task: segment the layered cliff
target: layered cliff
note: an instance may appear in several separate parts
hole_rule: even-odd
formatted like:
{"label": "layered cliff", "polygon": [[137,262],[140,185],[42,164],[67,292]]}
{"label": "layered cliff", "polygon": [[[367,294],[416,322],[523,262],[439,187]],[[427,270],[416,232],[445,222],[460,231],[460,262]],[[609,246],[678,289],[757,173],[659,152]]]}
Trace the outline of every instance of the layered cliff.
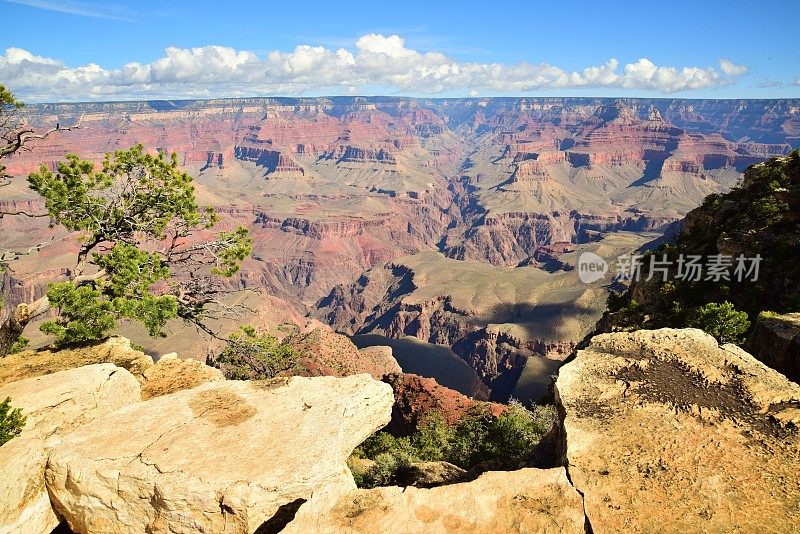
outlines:
{"label": "layered cliff", "polygon": [[[105,152],[141,142],[151,151],[176,152],[185,169],[194,175],[198,201],[218,208],[224,228],[245,225],[254,237],[254,253],[229,289],[250,289],[277,296],[296,312],[311,312],[319,299],[333,294],[338,303],[323,314],[338,328],[353,332],[385,315],[379,330],[393,336],[410,335],[453,347],[492,383],[501,374],[513,376],[531,353],[547,357],[566,352],[596,309],[586,311],[577,299],[602,300],[601,294],[584,297],[578,290],[535,308],[527,292],[502,287],[490,298],[498,310],[477,310],[448,298],[448,292],[430,292],[387,313],[398,300],[388,292],[375,297],[388,305],[364,304],[359,290],[348,290],[367,271],[412,255],[423,258],[437,250],[467,266],[460,271],[469,274],[472,263],[490,264],[504,281],[506,266],[565,272],[574,266],[562,258],[568,247],[599,243],[620,233],[659,231],[697,206],[706,195],[724,193],[737,183],[745,165],[786,153],[798,139],[798,100],[720,101],[654,99],[542,98],[430,99],[340,97],[37,105],[26,109],[32,125],[71,124],[81,117],[81,128],[55,136],[3,162],[16,177],[2,205],[10,211],[32,210],[40,206],[25,189],[24,174],[42,163],[52,166],[69,151],[98,162]],[[13,263],[4,275],[3,292],[9,305],[32,299],[71,265],[74,239],[48,227],[46,218],[6,216],[0,222],[0,247],[24,251],[43,243],[41,248]],[[486,328],[490,323],[503,325],[497,332]]]}

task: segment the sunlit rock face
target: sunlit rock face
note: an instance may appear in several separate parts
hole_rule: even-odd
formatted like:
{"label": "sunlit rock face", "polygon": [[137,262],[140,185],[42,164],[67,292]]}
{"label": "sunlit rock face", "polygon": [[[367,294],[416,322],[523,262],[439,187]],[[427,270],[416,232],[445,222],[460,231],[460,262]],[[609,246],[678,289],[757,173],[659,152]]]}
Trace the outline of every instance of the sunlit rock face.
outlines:
{"label": "sunlit rock face", "polygon": [[345,492],[355,487],[345,461],[355,447],[388,422],[393,401],[390,387],[364,374],[340,379],[329,377],[307,378],[296,377],[252,382],[230,381],[213,382],[142,402],[112,413],[96,424],[87,424],[65,437],[50,455],[45,477],[52,501],[59,515],[77,532],[221,532],[252,533],[287,504],[307,500],[319,490]]}
{"label": "sunlit rock face", "polygon": [[561,368],[556,385],[556,401],[563,418],[561,454],[574,487],[583,495],[587,518],[594,532],[628,532],[745,531],[796,532],[800,526],[800,485],[796,475],[800,462],[800,409],[800,387],[734,345],[719,346],[714,338],[696,329],[665,329],[599,335],[568,364]]}

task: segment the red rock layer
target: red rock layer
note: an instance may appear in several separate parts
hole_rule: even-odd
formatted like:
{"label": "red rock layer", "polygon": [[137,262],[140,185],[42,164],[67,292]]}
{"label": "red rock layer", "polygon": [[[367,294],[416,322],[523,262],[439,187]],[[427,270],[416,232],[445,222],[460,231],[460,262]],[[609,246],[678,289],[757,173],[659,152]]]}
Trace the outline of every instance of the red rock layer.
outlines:
{"label": "red rock layer", "polygon": [[501,404],[479,401],[466,396],[456,391],[440,385],[432,378],[426,378],[411,374],[392,374],[384,377],[384,381],[392,386],[395,398],[395,403],[392,410],[392,419],[388,426],[390,432],[396,435],[410,435],[425,418],[429,414],[434,411],[441,413],[449,424],[454,424],[474,410],[483,410],[496,417],[502,414],[508,408]]}

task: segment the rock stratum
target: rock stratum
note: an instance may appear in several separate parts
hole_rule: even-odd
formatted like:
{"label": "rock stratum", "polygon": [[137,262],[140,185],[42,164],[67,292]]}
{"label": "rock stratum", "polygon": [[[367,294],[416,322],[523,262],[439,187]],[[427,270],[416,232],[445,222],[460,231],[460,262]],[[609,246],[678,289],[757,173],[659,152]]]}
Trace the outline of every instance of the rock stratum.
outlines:
{"label": "rock stratum", "polygon": [[[332,98],[274,98],[33,105],[25,110],[32,125],[81,124],[81,128],[63,133],[3,161],[15,178],[0,201],[2,211],[41,211],[42,205],[25,187],[24,175],[42,163],[52,167],[70,151],[97,162],[105,152],[143,142],[148,150],[174,152],[195,179],[199,203],[213,205],[222,216],[221,226],[246,225],[255,238],[253,255],[230,285],[231,289],[259,292],[258,301],[270,306],[277,301],[286,316],[311,313],[344,332],[368,331],[392,336],[409,335],[454,348],[501,397],[512,391],[529,358],[563,359],[599,317],[605,292],[550,291],[556,302],[539,298],[510,280],[509,270],[555,289],[562,286],[582,247],[615,246],[622,236],[647,236],[624,251],[630,252],[696,207],[707,194],[726,192],[739,181],[746,166],[787,152],[800,143],[800,100],[725,100],[544,98],[429,99],[340,97]],[[15,262],[3,275],[2,290],[8,309],[42,295],[48,282],[58,279],[71,267],[76,248],[74,237],[40,219],[6,216],[0,220],[0,246],[18,251],[46,241],[42,249]],[[473,265],[484,267],[484,276],[504,281],[491,298],[492,308],[481,307],[475,295],[434,285],[435,278],[424,276],[433,254],[439,254],[434,269],[461,270],[468,278]],[[415,296],[407,296],[402,278],[392,280],[399,268],[414,273]],[[384,270],[376,293],[362,296],[359,284]]]}
{"label": "rock stratum", "polygon": [[[800,465],[800,387],[737,347],[722,345],[697,329],[663,329],[598,335],[560,371],[555,390],[560,419],[546,443],[554,448],[559,464],[545,469],[525,467],[512,471],[490,471],[465,481],[461,470],[452,482],[434,487],[382,487],[358,490],[345,460],[357,445],[392,419],[393,387],[364,374],[341,377],[286,377],[253,382],[221,380],[197,362],[167,355],[154,364],[119,338],[91,348],[25,353],[25,368],[13,357],[0,359],[0,396],[9,395],[29,418],[21,434],[0,447],[0,532],[48,532],[62,522],[73,532],[227,533],[300,532],[353,533],[380,532],[437,533],[476,532],[796,532],[800,526],[800,484],[796,476]],[[164,381],[177,368],[183,378],[175,387],[163,389]],[[432,463],[418,466],[430,475],[443,468]],[[142,398],[149,385],[151,397]]]}

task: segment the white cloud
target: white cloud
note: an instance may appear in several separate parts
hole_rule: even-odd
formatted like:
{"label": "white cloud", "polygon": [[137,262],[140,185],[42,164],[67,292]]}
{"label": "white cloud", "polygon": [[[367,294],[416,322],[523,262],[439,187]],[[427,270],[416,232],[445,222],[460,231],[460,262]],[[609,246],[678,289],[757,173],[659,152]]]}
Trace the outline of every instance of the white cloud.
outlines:
{"label": "white cloud", "polygon": [[545,63],[520,62],[516,64],[459,62],[439,52],[421,52],[407,47],[403,39],[396,35],[366,34],[357,39],[352,48],[329,49],[321,46],[300,45],[290,51],[273,51],[262,57],[250,51],[240,51],[219,45],[187,49],[174,47],[167,48],[163,57],[149,63],[131,62],[118,69],[107,69],[95,64],[71,67],[58,60],[39,56],[19,48],[9,48],[0,58],[0,82],[11,88],[20,98],[37,101],[98,100],[102,99],[246,96],[253,95],[350,93],[358,91],[433,94],[445,92],[453,94],[520,93],[552,89],[585,88],[617,88],[669,93],[716,87],[733,83],[732,76],[743,74],[748,68],[723,59],[719,71],[711,67],[682,67],[658,66],[646,58],[622,66],[614,57],[601,65],[570,71]]}
{"label": "white cloud", "polygon": [[749,71],[749,67],[745,65],[738,65],[727,59],[720,59],[719,62],[721,70],[727,75],[732,76],[736,76],[745,74]]}

